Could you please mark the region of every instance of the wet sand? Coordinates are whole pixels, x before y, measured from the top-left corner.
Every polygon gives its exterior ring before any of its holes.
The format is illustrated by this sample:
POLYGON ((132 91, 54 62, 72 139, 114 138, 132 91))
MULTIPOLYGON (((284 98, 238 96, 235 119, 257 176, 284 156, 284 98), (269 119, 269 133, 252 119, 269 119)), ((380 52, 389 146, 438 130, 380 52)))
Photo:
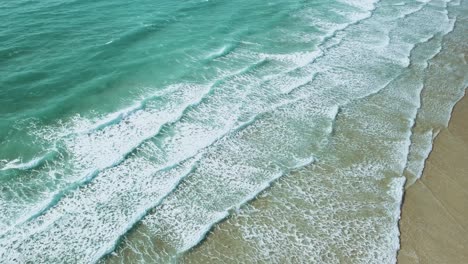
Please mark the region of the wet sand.
POLYGON ((401 248, 398 255, 398 263, 402 264, 413 263, 468 263, 468 97, 465 93, 465 97, 456 104, 448 128, 442 130, 435 140, 433 149, 426 163, 423 176, 407 189, 402 208, 402 216, 400 221, 401 243, 401 248))

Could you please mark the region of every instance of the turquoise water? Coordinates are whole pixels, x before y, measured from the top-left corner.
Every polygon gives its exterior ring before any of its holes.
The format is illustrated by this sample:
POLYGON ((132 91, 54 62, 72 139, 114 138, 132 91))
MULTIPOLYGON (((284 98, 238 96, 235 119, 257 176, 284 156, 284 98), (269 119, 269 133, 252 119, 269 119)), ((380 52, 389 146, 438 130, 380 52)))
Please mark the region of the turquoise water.
POLYGON ((393 263, 399 246, 398 220, 403 187, 420 176, 434 137, 448 122, 451 109, 466 87, 468 74, 465 57, 467 3, 460 1, 354 0, 226 1, 86 1, 49 0, 45 1, 9 1, 0 5, 0 129, 0 261, 7 263, 91 263, 95 262, 142 263, 321 263, 393 263))

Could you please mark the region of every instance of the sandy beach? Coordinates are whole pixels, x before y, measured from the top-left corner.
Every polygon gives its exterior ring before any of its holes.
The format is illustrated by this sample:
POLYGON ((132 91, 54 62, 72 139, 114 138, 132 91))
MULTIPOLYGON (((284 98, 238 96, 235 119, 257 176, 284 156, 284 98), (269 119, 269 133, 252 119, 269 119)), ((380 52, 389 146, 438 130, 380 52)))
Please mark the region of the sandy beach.
POLYGON ((442 130, 435 140, 433 149, 426 163, 423 176, 407 189, 404 199, 402 210, 402 217, 400 221, 401 241, 401 248, 398 255, 398 263, 404 264, 409 263, 468 263, 468 121, 468 98, 465 93, 465 97, 456 104, 448 128, 442 130))

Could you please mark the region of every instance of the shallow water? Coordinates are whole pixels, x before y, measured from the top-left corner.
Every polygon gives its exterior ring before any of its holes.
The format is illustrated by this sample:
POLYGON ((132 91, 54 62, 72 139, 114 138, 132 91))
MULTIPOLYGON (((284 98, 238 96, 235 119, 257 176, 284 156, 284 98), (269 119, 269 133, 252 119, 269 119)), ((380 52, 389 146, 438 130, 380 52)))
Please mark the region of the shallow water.
POLYGON ((393 263, 399 246, 397 226, 405 178, 410 183, 420 175, 434 137, 448 121, 451 109, 466 87, 467 66, 463 54, 447 45, 447 37, 464 40, 463 22, 467 13, 467 3, 460 1, 269 1, 141 1, 130 4, 119 1, 56 1, 1 3, 0 20, 7 26, 0 30, 0 129, 0 258, 9 263, 33 261, 48 263, 54 262, 243 263, 256 262, 393 263), (440 65, 441 56, 451 63, 440 65))

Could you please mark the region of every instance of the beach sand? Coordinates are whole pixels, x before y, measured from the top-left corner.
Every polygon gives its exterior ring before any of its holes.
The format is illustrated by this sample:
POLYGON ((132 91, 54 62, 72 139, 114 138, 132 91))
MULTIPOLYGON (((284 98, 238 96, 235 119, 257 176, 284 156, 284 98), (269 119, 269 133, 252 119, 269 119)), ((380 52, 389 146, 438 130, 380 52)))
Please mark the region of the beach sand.
POLYGON ((402 264, 411 263, 468 263, 468 96, 466 95, 458 102, 454 108, 448 128, 442 130, 435 140, 432 152, 426 162, 423 176, 406 190, 402 210, 402 216, 400 221, 401 243, 401 248, 398 255, 398 263, 402 264))

